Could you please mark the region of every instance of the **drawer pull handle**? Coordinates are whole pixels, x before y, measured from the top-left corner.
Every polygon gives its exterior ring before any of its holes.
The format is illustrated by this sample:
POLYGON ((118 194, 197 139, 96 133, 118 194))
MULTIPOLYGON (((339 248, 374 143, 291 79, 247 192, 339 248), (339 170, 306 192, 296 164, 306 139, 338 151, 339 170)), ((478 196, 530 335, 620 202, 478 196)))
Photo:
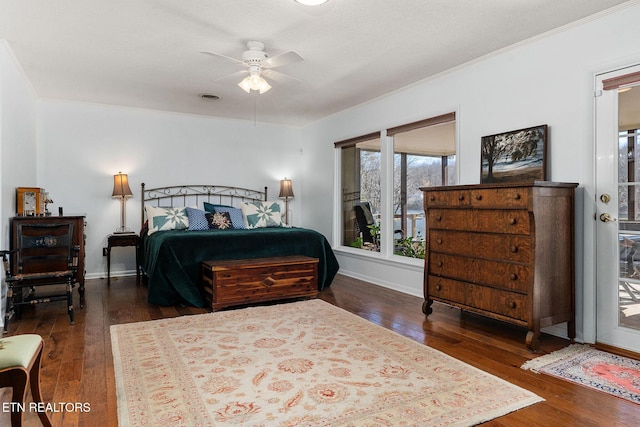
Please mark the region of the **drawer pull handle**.
POLYGON ((438 267, 442 267, 443 266, 443 262, 442 261, 438 261, 437 264, 438 267))
POLYGON ((517 253, 518 251, 518 247, 514 245, 512 247, 511 245, 510 251, 513 253, 517 253))
POLYGON ((482 200, 482 196, 481 194, 477 194, 475 198, 479 201, 482 200))
POLYGON ((514 273, 513 272, 510 276, 510 280, 514 281, 518 279, 518 275, 514 273))
POLYGON ((443 219, 442 218, 440 215, 436 215, 438 216, 435 216, 435 220, 439 222, 443 219))
POLYGON ((269 276, 265 278, 261 281, 261 282, 264 286, 269 287, 273 286, 276 282, 276 280, 269 276))
POLYGON ((509 305, 509 306, 511 309, 515 309, 517 306, 516 302, 514 301, 512 301, 509 305))
POLYGON ((510 218, 509 222, 511 225, 515 225, 517 223, 517 219, 515 218, 510 218))
POLYGON ((515 195, 515 200, 519 200, 521 199, 521 195, 518 193, 516 194, 515 195))
POLYGON ((444 241, 440 238, 438 238, 437 241, 438 244, 442 244, 443 242, 444 241))
POLYGON ((437 284, 436 286, 436 290, 439 291, 443 290, 442 289, 442 288, 441 284, 437 284))
POLYGON ((432 201, 432 202, 436 200, 436 197, 433 195, 430 196, 430 201, 432 201))
POLYGON ((465 195, 459 195, 458 198, 459 201, 463 201, 465 197, 463 196, 465 195))

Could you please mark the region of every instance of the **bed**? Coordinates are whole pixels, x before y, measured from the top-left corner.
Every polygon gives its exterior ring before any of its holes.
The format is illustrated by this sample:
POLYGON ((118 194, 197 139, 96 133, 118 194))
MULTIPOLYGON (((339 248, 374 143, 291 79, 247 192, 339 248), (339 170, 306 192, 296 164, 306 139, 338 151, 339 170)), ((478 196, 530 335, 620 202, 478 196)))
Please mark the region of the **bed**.
POLYGON ((272 206, 277 217, 278 208, 268 201, 266 186, 263 191, 236 187, 209 185, 184 185, 146 189, 144 182, 141 186, 141 216, 143 227, 141 231, 141 267, 147 278, 149 303, 162 306, 179 305, 206 306, 200 275, 202 261, 272 257, 278 256, 303 255, 318 259, 318 290, 322 290, 330 285, 339 268, 337 260, 327 239, 321 234, 313 230, 297 227, 277 226, 277 220, 273 223, 263 221, 261 207, 272 206), (176 219, 174 213, 188 212, 191 224, 185 228, 181 217, 176 219), (201 211, 205 212, 209 228, 202 224, 201 211), (219 217, 224 212, 220 224, 213 217, 219 217), (154 216, 159 212, 164 213, 167 217, 154 216), (238 210, 242 210, 243 218, 238 217, 238 210), (240 228, 240 220, 248 228, 240 228), (252 209, 258 209, 258 215, 254 215, 252 209), (216 224, 229 225, 216 228, 216 224))

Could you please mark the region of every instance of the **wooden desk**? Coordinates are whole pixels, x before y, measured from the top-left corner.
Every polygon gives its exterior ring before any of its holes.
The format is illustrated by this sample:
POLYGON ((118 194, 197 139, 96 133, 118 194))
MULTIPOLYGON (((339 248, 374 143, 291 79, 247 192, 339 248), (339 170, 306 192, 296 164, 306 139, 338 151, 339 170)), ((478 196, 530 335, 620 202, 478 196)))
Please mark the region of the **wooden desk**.
POLYGON ((108 236, 107 254, 107 266, 108 270, 107 279, 107 284, 110 285, 110 265, 111 251, 112 247, 121 247, 134 246, 136 249, 136 280, 140 281, 140 275, 139 252, 141 239, 137 234, 131 233, 124 233, 120 234, 116 233, 108 236))

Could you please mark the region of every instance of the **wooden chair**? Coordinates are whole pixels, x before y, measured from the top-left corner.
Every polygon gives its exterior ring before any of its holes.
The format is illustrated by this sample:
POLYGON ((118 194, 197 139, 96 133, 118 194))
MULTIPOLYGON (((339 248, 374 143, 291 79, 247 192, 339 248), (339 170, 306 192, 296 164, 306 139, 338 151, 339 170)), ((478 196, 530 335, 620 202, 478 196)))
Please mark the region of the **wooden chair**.
POLYGON ((35 334, 24 334, 0 339, 0 388, 12 387, 11 422, 12 427, 22 426, 24 413, 29 410, 36 411, 44 427, 53 426, 45 409, 40 390, 40 367, 44 343, 41 337, 35 334), (35 405, 31 406, 25 403, 28 383, 30 387, 35 405))
POLYGON ((0 251, 5 268, 7 288, 6 308, 3 331, 7 332, 10 318, 14 314, 19 318, 22 306, 57 301, 66 300, 70 323, 74 325, 73 292, 78 262, 79 247, 73 245, 73 223, 33 224, 18 224, 13 240, 14 246, 11 251, 0 251), (52 289, 53 284, 59 287, 52 293, 41 294, 42 290, 52 289), (60 285, 65 285, 65 292, 59 291, 60 285))

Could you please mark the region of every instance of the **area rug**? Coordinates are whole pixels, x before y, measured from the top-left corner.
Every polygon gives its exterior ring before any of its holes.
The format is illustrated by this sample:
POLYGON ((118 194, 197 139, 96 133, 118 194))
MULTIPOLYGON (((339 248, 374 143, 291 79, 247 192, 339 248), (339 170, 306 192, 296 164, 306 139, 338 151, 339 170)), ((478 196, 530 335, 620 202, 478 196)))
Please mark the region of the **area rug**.
POLYGON ((111 332, 120 426, 208 426, 231 425, 256 426, 468 426, 492 419, 543 400, 530 392, 372 323, 321 300, 310 300, 285 304, 257 307, 137 323, 111 326, 111 332))
POLYGON ((564 379, 601 391, 623 398, 640 405, 640 361, 597 350, 587 345, 573 344, 565 348, 526 362, 522 367, 538 373, 543 373, 564 379))

